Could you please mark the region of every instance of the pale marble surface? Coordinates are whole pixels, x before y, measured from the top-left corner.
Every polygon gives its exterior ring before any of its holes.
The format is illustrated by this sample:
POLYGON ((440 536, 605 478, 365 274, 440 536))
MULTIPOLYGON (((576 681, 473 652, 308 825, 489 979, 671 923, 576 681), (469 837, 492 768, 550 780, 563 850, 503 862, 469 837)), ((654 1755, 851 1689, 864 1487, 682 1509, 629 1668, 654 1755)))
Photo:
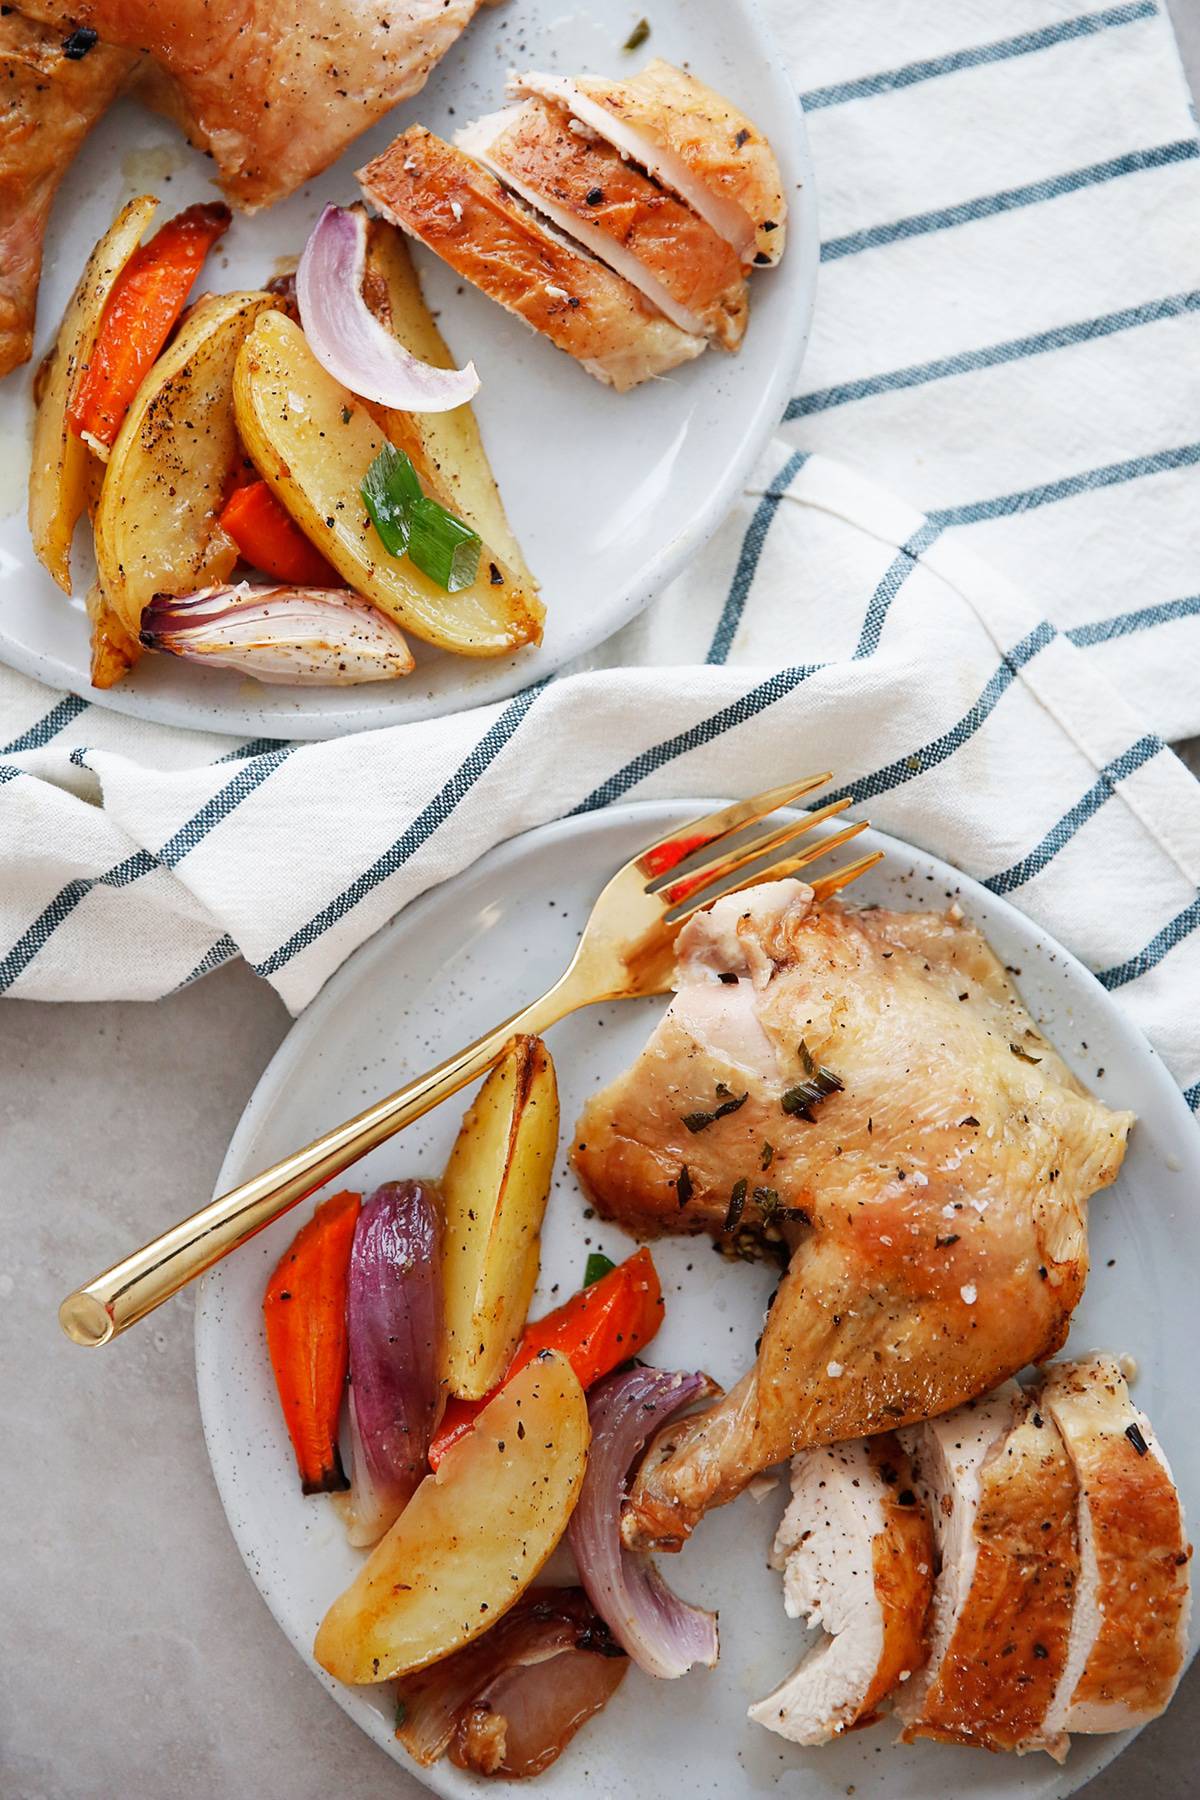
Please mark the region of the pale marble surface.
MULTIPOLYGON (((205 1455, 195 1400, 190 1299, 184 1296, 106 1353, 86 1354, 65 1343, 55 1324, 57 1301, 69 1287, 208 1196, 238 1115, 289 1021, 271 991, 239 964, 156 1006, 0 1004, 0 1350, 11 1444, 0 1489, 0 1606, 5 1648, 0 1685, 0 1796, 8 1800, 315 1800, 416 1796, 424 1791, 362 1737, 296 1659, 256 1594, 225 1525, 205 1455)), ((1166 1717, 1143 1733, 1134 1750, 1087 1789, 1088 1800, 1193 1800, 1200 1787, 1193 1741, 1200 1713, 1200 1661, 1166 1717)), ((1200 0, 1170 0, 1195 85, 1200 66, 1200 0)))

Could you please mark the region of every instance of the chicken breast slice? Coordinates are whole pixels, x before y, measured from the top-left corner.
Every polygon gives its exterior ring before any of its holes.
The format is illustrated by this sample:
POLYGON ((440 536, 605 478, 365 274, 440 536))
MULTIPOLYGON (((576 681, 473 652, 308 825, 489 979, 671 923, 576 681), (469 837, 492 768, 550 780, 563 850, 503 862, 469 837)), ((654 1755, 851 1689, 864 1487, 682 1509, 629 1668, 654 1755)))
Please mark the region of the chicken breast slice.
POLYGON ((934 1549, 929 1514, 915 1492, 908 1462, 895 1436, 889 1434, 803 1453, 792 1461, 792 1496, 773 1546, 784 1567, 784 1604, 788 1616, 821 1625, 825 1635, 775 1691, 749 1708, 747 1716, 792 1742, 819 1745, 853 1728, 871 1722, 883 1700, 920 1668, 925 1658, 925 1627, 933 1586, 934 1549))
POLYGON ((906 1741, 929 1738, 1022 1753, 1043 1748, 1061 1762, 1069 1745, 1066 1735, 1046 1721, 1067 1656, 1079 1561, 1076 1527, 1076 1484, 1069 1459, 1053 1422, 1010 1381, 990 1397, 904 1434, 911 1445, 918 1486, 934 1515, 941 1553, 930 1658, 918 1683, 898 1700, 906 1741))
POLYGON ((736 252, 698 216, 593 133, 572 132, 567 114, 534 98, 479 120, 458 133, 454 141, 557 227, 632 284, 681 331, 710 337, 729 350, 736 350, 744 334, 748 312, 746 284, 736 252))
POLYGON ((1083 1733, 1115 1731, 1142 1724, 1163 1712, 1180 1678, 1185 1658, 1190 1597, 1190 1555, 1182 1509, 1168 1463, 1145 1415, 1133 1405, 1116 1359, 1099 1353, 1046 1369, 1037 1404, 1060 1430, 1075 1471, 1079 1495, 1080 1584, 1065 1667, 1047 1718, 1047 1728, 1083 1733))
POLYGON ((399 102, 416 93, 477 12, 481 0, 330 0, 228 0, 218 8, 205 0, 179 0, 167 7, 158 0, 22 0, 22 11, 66 29, 82 25, 96 30, 105 44, 145 51, 156 66, 143 96, 178 121, 196 146, 213 157, 222 187, 235 205, 252 212, 292 192, 335 160, 345 147, 399 102))
POLYGON ((80 54, 65 52, 69 37, 66 27, 38 24, 6 7, 0 10, 0 378, 31 356, 45 231, 55 193, 83 138, 111 103, 137 63, 136 55, 94 41, 80 54))
POLYGON ((597 379, 622 392, 704 352, 705 338, 684 332, 651 308, 630 283, 562 239, 505 190, 497 178, 464 153, 418 125, 403 132, 385 152, 357 173, 365 197, 390 221, 431 248, 459 274, 576 359, 597 379))
POLYGON ((553 101, 678 195, 736 250, 743 263, 767 266, 778 262, 785 246, 787 209, 778 163, 767 141, 752 122, 720 94, 673 65, 657 59, 629 81, 593 76, 566 77, 530 71, 513 79, 513 91, 553 101))

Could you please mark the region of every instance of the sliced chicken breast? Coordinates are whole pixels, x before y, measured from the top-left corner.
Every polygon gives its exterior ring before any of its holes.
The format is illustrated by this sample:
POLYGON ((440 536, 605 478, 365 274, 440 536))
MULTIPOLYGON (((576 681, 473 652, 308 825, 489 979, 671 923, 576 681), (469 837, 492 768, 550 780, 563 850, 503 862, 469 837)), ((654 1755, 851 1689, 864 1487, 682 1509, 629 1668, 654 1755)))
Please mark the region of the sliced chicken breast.
POLYGON ((796 1743, 816 1745, 873 1720, 882 1701, 921 1667, 925 1657, 925 1627, 933 1586, 934 1547, 929 1515, 915 1492, 908 1462, 895 1436, 887 1435, 802 1453, 792 1464, 792 1498, 775 1538, 775 1554, 784 1566, 784 1602, 788 1616, 821 1625, 826 1635, 773 1693, 750 1707, 748 1717, 796 1743))
POLYGON ((96 42, 94 34, 73 32, 66 26, 37 24, 6 7, 0 10, 0 378, 31 356, 45 230, 55 192, 83 138, 112 101, 138 60, 133 54, 96 42))
POLYGON ((59 26, 94 28, 105 43, 146 52, 157 66, 144 96, 178 120, 196 146, 213 156, 220 182, 231 201, 244 210, 256 210, 291 192, 333 162, 345 147, 399 102, 415 93, 478 11, 479 0, 333 0, 230 0, 218 7, 205 0, 179 0, 167 7, 158 0, 22 0, 22 10, 59 26))
POLYGON ((1067 1656, 1079 1561, 1076 1527, 1076 1485, 1070 1462, 1054 1423, 1010 1381, 986 1400, 944 1416, 909 1433, 918 1483, 937 1522, 941 1553, 930 1660, 917 1685, 898 1699, 905 1741, 928 1738, 1018 1752, 1043 1749, 1062 1761, 1069 1741, 1046 1720, 1067 1656))
POLYGON ((506 191, 498 179, 461 151, 417 125, 402 133, 385 152, 357 174, 365 196, 386 218, 430 247, 459 274, 575 358, 595 377, 622 392, 702 353, 704 338, 687 333, 653 310, 626 280, 565 242, 506 191))
POLYGON ((752 122, 715 91, 666 61, 655 60, 629 81, 595 76, 566 77, 530 72, 513 79, 514 91, 551 100, 684 200, 737 251, 743 263, 765 266, 777 263, 784 249, 787 208, 778 164, 769 144, 752 122))
POLYGON ((1081 1575, 1066 1664, 1048 1714, 1047 1728, 1082 1733, 1115 1731, 1142 1724, 1164 1711, 1184 1667, 1190 1599, 1190 1554, 1181 1506, 1167 1461, 1145 1415, 1134 1407, 1115 1358, 1098 1354, 1048 1368, 1037 1402, 1062 1433, 1078 1481, 1081 1575))
POLYGON ((566 114, 541 100, 530 100, 483 118, 458 133, 455 141, 562 231, 627 280, 683 332, 711 337, 728 350, 736 350, 744 334, 748 310, 746 284, 736 251, 694 212, 620 156, 613 146, 591 133, 572 131, 566 114))

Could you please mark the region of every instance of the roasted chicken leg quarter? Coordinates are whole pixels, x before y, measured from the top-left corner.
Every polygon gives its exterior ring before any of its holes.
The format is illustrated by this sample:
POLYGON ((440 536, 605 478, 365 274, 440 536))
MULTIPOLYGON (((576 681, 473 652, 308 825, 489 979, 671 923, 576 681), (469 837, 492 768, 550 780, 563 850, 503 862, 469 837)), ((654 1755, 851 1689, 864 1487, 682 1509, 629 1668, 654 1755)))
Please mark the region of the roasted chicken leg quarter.
POLYGON ((1087 1274, 1085 1201, 1119 1172, 1132 1115, 1111 1111, 1090 1096, 1035 1027, 1008 974, 977 930, 950 913, 816 907, 806 886, 788 880, 727 897, 689 923, 678 939, 677 995, 634 1067, 589 1103, 578 1125, 574 1164, 597 1209, 639 1235, 696 1230, 738 1243, 786 1238, 793 1255, 770 1308, 755 1365, 715 1407, 672 1433, 670 1453, 649 1454, 626 1504, 625 1541, 638 1548, 677 1549, 708 1507, 731 1500, 757 1472, 806 1447, 881 1432, 955 1408, 1062 1346, 1087 1274))

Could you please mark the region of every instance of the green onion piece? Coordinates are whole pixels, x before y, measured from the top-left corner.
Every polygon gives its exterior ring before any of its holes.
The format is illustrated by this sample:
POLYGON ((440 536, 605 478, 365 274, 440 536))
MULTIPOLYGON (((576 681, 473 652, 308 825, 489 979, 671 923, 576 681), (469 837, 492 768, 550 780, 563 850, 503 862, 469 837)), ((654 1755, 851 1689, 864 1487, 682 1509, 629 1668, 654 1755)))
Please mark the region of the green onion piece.
POLYGON ((479 534, 434 500, 422 495, 410 507, 408 554, 414 564, 440 586, 452 593, 470 587, 477 577, 482 548, 479 534))
POLYGON ((360 492, 381 541, 390 555, 399 557, 409 549, 411 510, 423 497, 419 479, 409 456, 386 442, 372 462, 360 486, 360 492))
POLYGON ((632 52, 639 48, 650 36, 650 25, 648 19, 642 17, 633 28, 623 47, 626 52, 632 52))
POLYGON ((612 1260, 602 1253, 598 1252, 590 1252, 585 1267, 584 1288, 588 1288, 613 1270, 616 1265, 612 1260))

